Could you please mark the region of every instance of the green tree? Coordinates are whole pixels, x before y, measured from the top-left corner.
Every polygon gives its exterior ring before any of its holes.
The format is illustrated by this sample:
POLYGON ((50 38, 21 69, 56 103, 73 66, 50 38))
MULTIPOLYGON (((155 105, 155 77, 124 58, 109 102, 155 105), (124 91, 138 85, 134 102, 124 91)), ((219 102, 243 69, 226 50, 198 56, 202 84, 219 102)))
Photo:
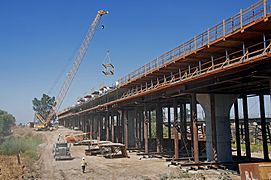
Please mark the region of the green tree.
POLYGON ((33 110, 38 113, 43 117, 46 119, 47 119, 47 115, 48 117, 50 111, 55 104, 55 97, 50 97, 49 95, 45 94, 43 94, 41 99, 34 98, 32 101, 33 106, 33 110))
POLYGON ((2 110, 0 110, 0 139, 1 139, 5 136, 9 135, 11 132, 11 127, 15 125, 15 121, 16 121, 15 117, 7 112, 2 110))

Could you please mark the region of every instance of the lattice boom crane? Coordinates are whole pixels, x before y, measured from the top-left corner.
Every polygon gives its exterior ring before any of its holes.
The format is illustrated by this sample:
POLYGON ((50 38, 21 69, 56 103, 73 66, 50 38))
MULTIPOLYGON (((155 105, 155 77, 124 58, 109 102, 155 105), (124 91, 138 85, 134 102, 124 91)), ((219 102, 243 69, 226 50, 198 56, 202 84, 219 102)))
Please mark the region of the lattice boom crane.
POLYGON ((54 107, 51 110, 46 120, 42 119, 44 118, 36 114, 36 116, 42 124, 43 123, 46 127, 49 125, 59 109, 65 97, 74 78, 83 59, 85 55, 91 41, 94 35, 101 18, 103 15, 108 14, 108 11, 100 10, 99 10, 95 18, 92 23, 89 27, 88 31, 78 51, 74 58, 74 62, 73 65, 68 73, 64 82, 56 98, 56 103, 54 107))

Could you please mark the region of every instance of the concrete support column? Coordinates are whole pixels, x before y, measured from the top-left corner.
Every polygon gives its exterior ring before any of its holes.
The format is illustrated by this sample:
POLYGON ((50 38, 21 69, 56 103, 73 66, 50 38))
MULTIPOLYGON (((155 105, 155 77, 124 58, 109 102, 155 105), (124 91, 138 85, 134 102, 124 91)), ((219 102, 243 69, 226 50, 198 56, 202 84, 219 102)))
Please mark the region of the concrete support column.
POLYGON ((251 153, 250 144, 249 129, 248 114, 248 109, 247 96, 245 95, 242 97, 243 101, 243 107, 244 121, 245 137, 246 154, 247 159, 251 159, 251 153))
POLYGON ((173 103, 174 115, 174 123, 173 127, 174 139, 174 159, 179 159, 179 137, 177 128, 178 126, 178 114, 177 103, 175 99, 173 103))
POLYGON ((237 153, 237 157, 238 159, 241 158, 241 151, 240 136, 240 130, 239 125, 240 127, 239 117, 238 98, 234 103, 234 107, 235 123, 235 131, 236 141, 237 153))
POLYGON ((197 163, 199 162, 199 150, 198 139, 198 135, 197 118, 197 109, 196 94, 192 93, 194 94, 191 94, 191 114, 192 116, 191 121, 192 119, 191 124, 192 122, 191 126, 193 127, 193 150, 194 162, 197 163))
POLYGON ((267 161, 269 160, 268 147, 267 141, 266 126, 265 110, 264 105, 264 95, 262 94, 259 95, 260 108, 261 124, 262 133, 263 147, 264 160, 267 161))
POLYGON ((156 143, 157 143, 156 145, 157 153, 161 153, 162 152, 162 148, 163 134, 163 118, 162 109, 160 104, 157 104, 156 107, 156 143))
POLYGON ((148 116, 148 110, 147 112, 146 108, 144 108, 144 149, 146 154, 149 153, 149 147, 148 143, 149 145, 148 138, 148 127, 149 123, 148 116))
POLYGON ((215 103, 215 98, 214 94, 210 94, 210 98, 211 118, 212 136, 212 145, 213 159, 216 163, 217 161, 217 138, 216 121, 216 115, 215 108, 216 110, 215 103))
POLYGON ((211 108, 211 94, 197 94, 197 100, 201 105, 205 113, 206 123, 206 145, 207 161, 211 161, 215 160, 213 152, 213 138, 214 134, 212 131, 213 127, 212 126, 212 119, 215 119, 216 132, 217 148, 217 161, 222 162, 228 162, 232 161, 231 141, 231 137, 230 124, 229 115, 230 109, 232 105, 236 100, 239 95, 219 94, 214 94, 212 106, 216 108, 211 108))

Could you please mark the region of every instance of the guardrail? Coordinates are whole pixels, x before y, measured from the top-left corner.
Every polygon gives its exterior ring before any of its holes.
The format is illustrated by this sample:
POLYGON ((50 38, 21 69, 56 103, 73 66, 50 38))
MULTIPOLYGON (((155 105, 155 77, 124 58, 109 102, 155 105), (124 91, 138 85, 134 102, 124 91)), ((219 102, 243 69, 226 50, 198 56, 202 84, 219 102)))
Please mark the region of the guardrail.
POLYGON ((172 84, 181 82, 186 83, 184 82, 190 81, 201 76, 210 74, 211 73, 215 73, 234 66, 236 65, 240 65, 244 63, 251 62, 255 61, 255 59, 270 56, 271 50, 271 39, 258 43, 246 48, 245 51, 241 50, 235 52, 230 55, 235 58, 230 59, 228 56, 224 56, 214 59, 210 62, 196 66, 177 73, 173 73, 169 76, 165 76, 165 74, 163 78, 158 78, 154 81, 148 82, 150 83, 141 84, 141 86, 137 86, 125 92, 122 97, 124 99, 128 97, 134 96, 154 90, 161 89, 166 86, 172 85, 172 84))
POLYGON ((242 29, 246 26, 258 20, 266 18, 267 14, 269 14, 271 10, 271 0, 261 0, 256 3, 245 9, 241 9, 239 13, 223 21, 217 25, 209 29, 201 34, 196 36, 187 42, 160 56, 129 74, 123 77, 118 80, 118 88, 136 79, 146 75, 151 72, 156 70, 177 59, 183 56, 189 55, 191 53, 205 46, 209 46, 209 44, 234 32, 238 30, 242 29))

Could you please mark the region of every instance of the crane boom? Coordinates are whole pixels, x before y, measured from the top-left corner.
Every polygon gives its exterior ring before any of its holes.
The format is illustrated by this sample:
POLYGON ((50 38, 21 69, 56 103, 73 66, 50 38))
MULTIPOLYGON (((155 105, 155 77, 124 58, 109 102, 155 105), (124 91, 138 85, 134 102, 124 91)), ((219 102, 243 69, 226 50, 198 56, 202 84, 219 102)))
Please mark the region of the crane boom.
POLYGON ((53 118, 56 114, 56 113, 59 109, 67 93, 74 78, 83 59, 89 46, 89 44, 91 41, 94 35, 101 18, 103 15, 108 14, 108 11, 100 10, 99 10, 95 18, 92 23, 89 27, 88 31, 78 51, 74 58, 74 62, 70 70, 67 75, 65 80, 64 83, 63 83, 58 95, 57 94, 56 102, 55 106, 51 109, 49 114, 46 120, 46 122, 45 126, 48 126, 53 118))

